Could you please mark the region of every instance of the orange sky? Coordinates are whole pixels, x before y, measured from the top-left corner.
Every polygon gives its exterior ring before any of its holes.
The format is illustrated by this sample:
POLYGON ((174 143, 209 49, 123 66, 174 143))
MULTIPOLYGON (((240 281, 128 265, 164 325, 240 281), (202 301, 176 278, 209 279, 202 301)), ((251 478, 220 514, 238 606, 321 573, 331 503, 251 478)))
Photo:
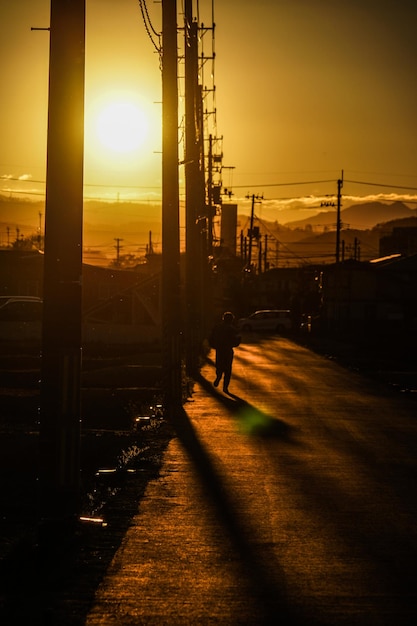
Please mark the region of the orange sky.
MULTIPOLYGON (((391 198, 417 194, 417 89, 414 75, 417 56, 415 29, 417 6, 414 1, 336 0, 216 0, 215 70, 217 133, 223 136, 224 164, 235 169, 224 171, 223 181, 226 186, 234 185, 235 199, 241 206, 246 193, 264 193, 264 207, 280 221, 286 216, 278 199, 336 193, 336 180, 344 169, 345 182, 343 191, 346 196, 392 194, 391 198), (285 183, 331 180, 332 182, 289 186, 285 183), (359 180, 385 186, 360 185, 349 182, 359 180)), ((145 31, 137 0, 87 0, 85 184, 87 196, 153 199, 160 192, 161 170, 160 148, 161 80, 158 57, 145 31), (138 151, 125 155, 106 153, 91 136, 95 115, 105 100, 122 96, 144 107, 151 123, 147 143, 138 151)), ((0 101, 0 176, 45 181, 45 163, 49 38, 47 31, 30 31, 31 27, 49 26, 49 0, 0 0, 0 41, 2 62, 2 97, 0 101)), ((43 185, 3 180, 0 186, 42 193, 43 185)), ((161 5, 148 0, 149 13, 157 30, 161 29, 161 5)), ((211 0, 200 0, 200 22, 211 25, 211 0)), ((211 54, 211 33, 207 33, 203 39, 206 54, 211 54)), ((205 65, 204 84, 211 88, 210 64, 205 65)))

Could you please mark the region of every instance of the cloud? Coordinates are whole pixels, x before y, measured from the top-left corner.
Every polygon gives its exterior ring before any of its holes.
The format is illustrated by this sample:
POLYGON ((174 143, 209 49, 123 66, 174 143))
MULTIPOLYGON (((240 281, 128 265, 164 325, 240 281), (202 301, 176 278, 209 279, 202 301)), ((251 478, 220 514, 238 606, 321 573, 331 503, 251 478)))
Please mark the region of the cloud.
POLYGON ((0 179, 10 180, 21 181, 25 181, 33 179, 31 174, 24 174, 17 177, 12 174, 2 174, 1 176, 0 174, 0 179))
POLYGON ((394 202, 413 203, 411 204, 417 203, 417 195, 415 194, 380 193, 378 194, 369 194, 365 196, 358 196, 350 195, 342 196, 342 199, 347 201, 351 204, 355 203, 376 202, 394 202))

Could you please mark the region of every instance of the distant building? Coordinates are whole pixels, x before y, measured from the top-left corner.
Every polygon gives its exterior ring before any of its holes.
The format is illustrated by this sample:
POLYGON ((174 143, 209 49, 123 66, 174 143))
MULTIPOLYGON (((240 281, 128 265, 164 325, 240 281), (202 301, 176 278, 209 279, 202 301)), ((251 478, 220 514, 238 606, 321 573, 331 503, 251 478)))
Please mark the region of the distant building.
MULTIPOLYGON (((155 342, 160 340, 160 256, 154 255, 148 263, 138 265, 135 269, 106 268, 83 264, 83 326, 84 338, 86 342, 115 343, 155 342)), ((43 296, 43 267, 44 255, 38 251, 10 248, 0 249, 0 295, 43 296)))
POLYGON ((5 296, 13 295, 41 297, 43 292, 43 254, 37 250, 26 250, 18 247, 0 248, 0 295, 5 296))
POLYGON ((321 321, 324 330, 343 333, 345 337, 349 334, 388 337, 389 335, 406 334, 415 335, 417 326, 417 255, 406 257, 393 255, 364 263, 352 261, 328 266, 323 274, 322 307, 321 321))
POLYGON ((409 256, 417 254, 417 226, 411 227, 394 227, 392 233, 381 238, 379 248, 380 256, 383 257, 393 254, 400 254, 403 256, 409 256))
POLYGON ((247 315, 258 309, 274 308, 281 309, 291 309, 293 317, 295 327, 303 314, 318 315, 321 307, 321 266, 307 266, 305 267, 296 267, 274 268, 259 274, 250 274, 243 277, 240 286, 238 302, 240 316, 247 315))

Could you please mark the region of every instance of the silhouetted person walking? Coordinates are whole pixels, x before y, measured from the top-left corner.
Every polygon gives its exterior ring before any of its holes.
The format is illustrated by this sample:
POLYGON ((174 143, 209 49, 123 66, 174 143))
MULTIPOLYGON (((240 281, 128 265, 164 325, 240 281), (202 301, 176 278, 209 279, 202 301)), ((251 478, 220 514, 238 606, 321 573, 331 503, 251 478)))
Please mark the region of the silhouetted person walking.
POLYGON ((213 329, 209 340, 211 345, 216 351, 216 378, 213 384, 217 388, 223 375, 223 391, 227 394, 232 371, 232 365, 234 353, 233 348, 240 344, 241 338, 238 334, 233 324, 234 320, 234 315, 230 312, 225 312, 222 317, 222 321, 216 325, 213 329))

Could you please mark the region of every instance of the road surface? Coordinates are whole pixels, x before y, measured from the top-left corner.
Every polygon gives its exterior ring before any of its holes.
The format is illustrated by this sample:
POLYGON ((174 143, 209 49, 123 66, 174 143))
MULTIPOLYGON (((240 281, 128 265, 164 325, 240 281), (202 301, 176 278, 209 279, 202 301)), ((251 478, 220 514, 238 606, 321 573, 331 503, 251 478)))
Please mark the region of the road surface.
POLYGON ((169 445, 160 478, 152 483, 100 589, 86 623, 90 626, 114 624, 296 624, 404 626, 417 621, 417 491, 417 421, 415 401, 370 381, 284 338, 247 338, 236 351, 229 397, 213 388, 214 364, 210 360, 202 369, 202 380, 196 383, 193 397, 185 407, 180 436, 169 445))

